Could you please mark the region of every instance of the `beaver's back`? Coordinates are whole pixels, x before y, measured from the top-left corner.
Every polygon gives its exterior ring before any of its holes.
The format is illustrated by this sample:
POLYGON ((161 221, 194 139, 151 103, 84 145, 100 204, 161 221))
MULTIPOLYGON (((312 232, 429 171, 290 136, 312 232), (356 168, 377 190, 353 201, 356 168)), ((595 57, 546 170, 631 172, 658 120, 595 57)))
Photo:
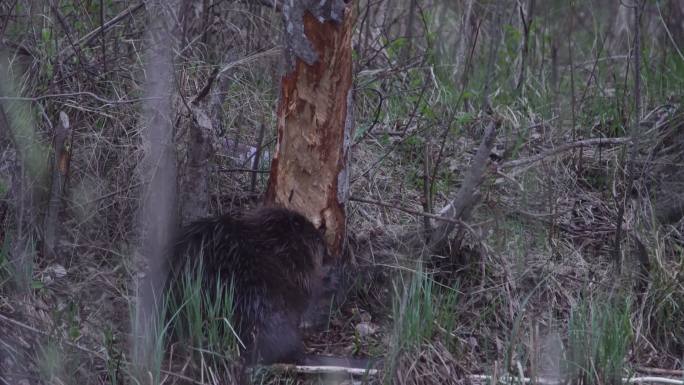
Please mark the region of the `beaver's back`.
POLYGON ((238 334, 247 347, 249 361, 276 362, 293 361, 301 351, 300 320, 314 293, 320 289, 323 277, 322 266, 326 251, 323 237, 310 221, 297 212, 280 208, 262 208, 244 213, 237 213, 197 221, 185 227, 177 238, 170 266, 171 287, 176 286, 183 271, 195 271, 201 262, 203 271, 202 288, 210 293, 215 292, 218 278, 226 289, 232 282, 235 308, 234 319, 238 334))

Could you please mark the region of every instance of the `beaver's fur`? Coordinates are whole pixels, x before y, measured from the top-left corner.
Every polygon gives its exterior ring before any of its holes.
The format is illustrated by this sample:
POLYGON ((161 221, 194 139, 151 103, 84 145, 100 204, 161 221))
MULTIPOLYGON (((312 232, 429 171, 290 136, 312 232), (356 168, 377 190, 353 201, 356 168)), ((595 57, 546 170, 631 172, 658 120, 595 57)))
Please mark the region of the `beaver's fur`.
POLYGON ((233 285, 234 316, 233 323, 240 339, 245 345, 244 356, 247 364, 283 362, 298 362, 302 356, 302 339, 299 327, 302 315, 321 293, 326 272, 322 264, 327 258, 326 244, 321 234, 309 220, 297 212, 282 208, 264 207, 252 211, 196 221, 183 229, 176 241, 169 268, 170 272, 167 286, 168 290, 177 290, 182 271, 196 271, 199 261, 203 265, 202 288, 211 292, 215 291, 217 279, 225 285, 233 285))

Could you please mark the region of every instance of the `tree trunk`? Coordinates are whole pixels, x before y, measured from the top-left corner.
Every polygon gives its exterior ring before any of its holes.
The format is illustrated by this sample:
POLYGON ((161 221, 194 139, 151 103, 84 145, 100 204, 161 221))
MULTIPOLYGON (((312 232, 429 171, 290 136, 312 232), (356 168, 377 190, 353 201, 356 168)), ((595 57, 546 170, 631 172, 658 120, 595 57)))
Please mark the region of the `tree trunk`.
MULTIPOLYGON (((43 243, 44 255, 53 259, 57 257, 57 250, 60 228, 59 216, 62 206, 66 185, 66 181, 69 171, 70 154, 68 141, 71 135, 71 129, 68 117, 62 110, 59 114, 59 122, 55 129, 53 146, 54 154, 54 160, 52 166, 52 182, 47 211, 44 224, 44 236, 43 243)), ((65 264, 64 259, 60 259, 59 262, 65 264)))
POLYGON ((288 67, 281 81, 281 92, 277 113, 277 144, 271 168, 266 198, 267 203, 281 205, 299 211, 309 218, 319 229, 323 229, 331 254, 336 256, 341 254, 345 237, 345 217, 344 206, 348 196, 348 152, 353 124, 352 85, 352 56, 351 43, 354 6, 341 0, 309 0, 283 6, 288 46, 286 61, 288 67))

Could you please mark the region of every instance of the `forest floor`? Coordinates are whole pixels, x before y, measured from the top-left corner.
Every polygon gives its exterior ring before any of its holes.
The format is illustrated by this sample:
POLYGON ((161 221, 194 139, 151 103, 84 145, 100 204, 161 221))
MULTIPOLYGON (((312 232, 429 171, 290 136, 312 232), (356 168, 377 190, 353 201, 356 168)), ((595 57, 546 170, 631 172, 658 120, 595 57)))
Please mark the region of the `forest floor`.
MULTIPOLYGON (((684 221, 661 226, 656 219, 658 208, 653 206, 653 172, 638 180, 628 206, 624 228, 630 245, 617 266, 614 257, 614 210, 606 164, 616 162, 623 147, 612 142, 563 148, 544 148, 538 141, 548 123, 542 122, 528 133, 530 140, 518 146, 518 158, 494 165, 481 189, 482 201, 458 243, 449 244, 441 254, 419 257, 420 252, 407 253, 400 245, 408 235, 421 231, 424 222, 411 211, 420 212, 420 193, 401 185, 403 167, 384 168, 368 178, 373 183, 354 185, 354 196, 384 196, 386 205, 352 202, 349 207, 352 278, 342 301, 334 303, 324 329, 307 336, 308 353, 348 357, 380 358, 383 371, 373 377, 375 381, 389 375, 406 384, 479 382, 473 375, 503 375, 508 367, 534 377, 550 379, 584 375, 587 367, 602 365, 594 374, 604 376, 620 360, 618 375, 655 374, 681 379, 684 278, 684 221)), ((23 296, 0 295, 0 333, 4 347, 0 373, 13 373, 7 383, 27 384, 48 378, 57 383, 72 383, 73 377, 89 383, 127 383, 131 372, 129 349, 130 314, 135 296, 129 285, 135 269, 124 260, 100 259, 98 245, 73 243, 63 244, 81 255, 66 271, 60 263, 37 262, 30 292, 23 296)), ((655 108, 644 120, 648 130, 638 152, 656 166, 682 156, 684 114, 677 104, 655 108)), ((196 373, 222 378, 217 367, 190 359, 186 354, 169 349, 160 361, 159 372, 161 383, 202 381, 196 373)), ((478 142, 477 134, 445 150, 454 154, 452 163, 464 168, 478 142)), ((362 174, 377 150, 371 145, 355 153, 355 174, 362 174)), ((254 199, 237 191, 220 205, 254 206, 254 199)), ((280 374, 258 371, 256 382, 283 382, 280 374)), ((404 162, 405 154, 387 157, 389 162, 404 162)), ((504 148, 509 138, 500 135, 496 146, 504 148)), ((311 381, 311 375, 298 375, 299 381, 311 381)))

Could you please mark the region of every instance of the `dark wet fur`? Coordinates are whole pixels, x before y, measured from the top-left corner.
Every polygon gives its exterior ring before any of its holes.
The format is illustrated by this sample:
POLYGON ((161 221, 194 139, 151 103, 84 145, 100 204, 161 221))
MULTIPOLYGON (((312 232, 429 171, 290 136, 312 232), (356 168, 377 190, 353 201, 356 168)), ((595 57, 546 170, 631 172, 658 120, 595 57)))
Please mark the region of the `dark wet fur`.
POLYGON ((302 316, 309 306, 320 296, 325 276, 323 261, 327 259, 325 243, 323 237, 310 221, 300 214, 286 209, 264 207, 247 213, 228 215, 194 222, 183 229, 177 240, 169 268, 171 278, 167 286, 173 290, 181 272, 188 268, 195 269, 201 257, 204 272, 202 285, 205 290, 215 291, 217 277, 226 285, 233 281, 235 308, 233 323, 240 338, 246 345, 245 359, 248 364, 258 363, 267 364, 276 362, 293 363, 301 359, 303 350, 301 333, 299 327, 302 316))

